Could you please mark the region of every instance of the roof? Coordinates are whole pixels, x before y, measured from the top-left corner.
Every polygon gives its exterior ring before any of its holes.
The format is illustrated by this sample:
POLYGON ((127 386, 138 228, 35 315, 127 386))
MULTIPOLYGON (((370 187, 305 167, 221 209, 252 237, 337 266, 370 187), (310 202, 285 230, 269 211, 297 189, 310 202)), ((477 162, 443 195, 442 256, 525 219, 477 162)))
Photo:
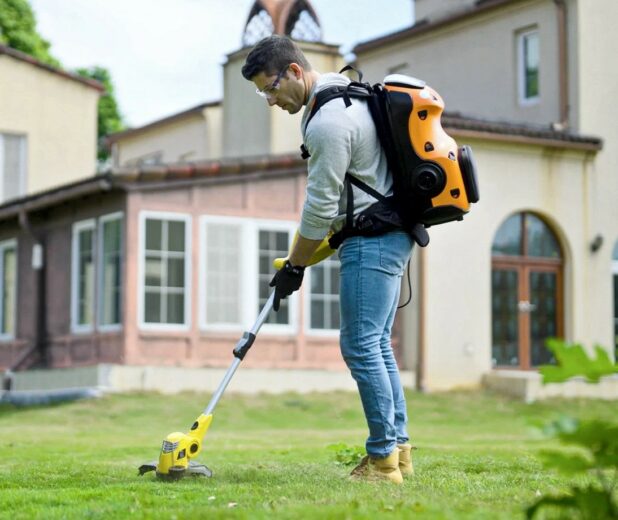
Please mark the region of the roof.
POLYGON ((7 46, 0 44, 0 55, 6 55, 20 61, 25 62, 54 74, 70 80, 78 82, 86 86, 94 89, 102 93, 105 91, 105 87, 100 83, 94 80, 88 79, 55 67, 46 64, 27 54, 7 46))
POLYGON ((455 112, 444 112, 442 119, 442 125, 448 132, 456 136, 520 143, 525 143, 552 147, 593 151, 600 151, 604 145, 600 137, 581 135, 567 130, 562 130, 558 127, 553 125, 544 125, 525 123, 517 123, 509 121, 500 121, 469 117, 455 112))
POLYGON ((147 191, 170 189, 199 184, 219 184, 243 182, 282 177, 289 178, 292 174, 301 175, 306 174, 306 164, 297 153, 274 156, 263 156, 199 162, 194 163, 144 166, 132 168, 119 168, 104 174, 65 184, 46 191, 11 200, 0 205, 0 221, 18 217, 20 213, 38 211, 80 198, 115 191, 125 192, 138 190, 147 191))
MULTIPOLYGON (((111 191, 141 191, 163 190, 202 184, 238 183, 275 178, 287 178, 291 175, 306 175, 306 164, 297 152, 293 154, 271 155, 213 160, 190 163, 159 165, 147 165, 117 168, 107 173, 60 186, 47 191, 12 200, 0 205, 0 221, 16 217, 22 212, 36 211, 78 198, 111 191)), ((600 138, 561 131, 545 126, 470 118, 457 113, 444 113, 442 123, 447 132, 457 137, 465 137, 535 145, 594 152, 601 150, 603 144, 600 138)))
POLYGON ((393 43, 421 34, 425 33, 450 24, 455 23, 502 6, 511 3, 519 2, 524 0, 477 0, 474 5, 463 8, 451 14, 431 20, 425 18, 418 21, 410 27, 376 38, 359 43, 352 50, 353 53, 358 54, 376 49, 386 44, 393 43))
POLYGON ((191 116, 201 114, 203 110, 209 107, 220 106, 222 101, 215 101, 203 103, 178 113, 170 115, 142 126, 110 134, 106 138, 109 144, 125 138, 140 134, 167 124, 178 121, 191 116))

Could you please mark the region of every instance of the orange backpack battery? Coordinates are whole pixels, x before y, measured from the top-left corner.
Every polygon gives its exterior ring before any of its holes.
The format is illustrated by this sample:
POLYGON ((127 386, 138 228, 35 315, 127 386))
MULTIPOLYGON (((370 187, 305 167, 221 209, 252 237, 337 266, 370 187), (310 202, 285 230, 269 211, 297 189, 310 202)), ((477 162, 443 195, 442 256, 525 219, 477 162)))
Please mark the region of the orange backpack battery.
MULTIPOLYGON (((363 74, 359 73, 359 81, 343 86, 329 87, 319 92, 307 121, 307 126, 315 113, 326 103, 337 98, 342 98, 347 107, 351 104, 350 98, 366 99, 393 177, 393 205, 407 229, 420 224, 425 227, 462 219, 469 210, 472 203, 479 202, 479 193, 475 163, 470 146, 459 147, 454 139, 445 132, 441 124, 441 115, 444 109, 444 102, 438 93, 421 80, 398 74, 387 76, 382 84, 371 85, 362 81, 363 74)), ((378 193, 360 181, 347 174, 345 180, 381 200, 378 193)), ((303 157, 309 157, 306 149, 302 145, 303 157)), ((341 72, 352 69, 346 66, 341 72)))

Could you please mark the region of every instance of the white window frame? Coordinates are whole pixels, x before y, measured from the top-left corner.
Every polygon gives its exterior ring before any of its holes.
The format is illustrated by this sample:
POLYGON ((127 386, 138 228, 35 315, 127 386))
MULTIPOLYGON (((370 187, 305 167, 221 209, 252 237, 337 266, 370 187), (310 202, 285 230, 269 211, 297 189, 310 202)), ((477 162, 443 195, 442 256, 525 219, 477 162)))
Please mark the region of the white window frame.
MULTIPOLYGON (((14 320, 15 328, 17 328, 17 289, 19 265, 18 256, 17 239, 8 239, 0 242, 0 296, 1 298, 4 291, 4 268, 5 270, 4 261, 4 251, 10 248, 14 248, 16 261, 15 264, 15 285, 13 293, 14 295, 13 308, 15 312, 14 320)), ((11 341, 15 339, 15 333, 5 333, 0 330, 0 341, 11 341)), ((4 317, 2 314, 2 307, 0 304, 0 323, 4 322, 4 317)))
MULTIPOLYGON (((209 215, 201 215, 199 221, 200 251, 199 258, 199 329, 205 332, 236 332, 250 328, 254 323, 258 315, 257 303, 259 298, 258 289, 259 272, 258 245, 259 231, 288 231, 288 251, 292 241, 298 223, 290 221, 209 215), (206 248, 207 239, 206 228, 207 224, 230 224, 240 226, 242 241, 244 248, 250 254, 242 255, 240 269, 242 294, 241 296, 240 323, 208 323, 206 312, 206 282, 208 270, 206 248)), ((266 333, 283 335, 296 334, 298 330, 299 299, 296 292, 289 299, 289 324, 274 324, 264 323, 261 330, 266 333)))
POLYGON ((140 330, 148 331, 188 332, 191 326, 192 276, 191 268, 192 264, 192 219, 190 215, 183 213, 159 211, 139 211, 139 248, 138 271, 138 325, 140 330), (144 275, 145 271, 145 260, 146 222, 149 219, 185 222, 185 260, 184 264, 185 272, 184 297, 184 322, 180 324, 158 324, 145 322, 145 307, 144 303, 145 293, 144 275))
POLYGON ((72 229, 71 256, 71 331, 75 334, 93 333, 96 323, 97 279, 96 275, 97 267, 97 238, 96 219, 92 218, 73 223, 72 229), (92 303, 93 314, 91 317, 91 324, 87 325, 78 324, 79 300, 78 290, 79 292, 78 268, 79 256, 78 241, 80 232, 90 229, 93 233, 93 263, 94 267, 93 278, 93 288, 95 292, 92 303))
POLYGON ((97 298, 96 321, 98 330, 104 332, 111 332, 121 330, 123 326, 123 313, 124 281, 123 262, 125 253, 124 234, 124 212, 120 211, 101 216, 98 221, 97 238, 96 264, 97 274, 97 298), (104 296, 103 283, 104 266, 103 253, 103 245, 104 235, 103 230, 104 224, 116 220, 121 220, 120 233, 120 255, 121 259, 120 272, 121 288, 120 303, 120 322, 116 324, 102 324, 103 294, 104 296))
MULTIPOLYGON (((305 316, 305 331, 308 335, 326 337, 330 338, 339 336, 340 329, 319 329, 311 327, 311 297, 312 293, 311 289, 312 285, 313 266, 307 269, 305 275, 306 279, 303 284, 306 288, 304 296, 304 308, 306 309, 305 316)), ((333 256, 337 256, 338 252, 335 252, 333 256)))
POLYGON ((22 138, 20 149, 20 160, 21 170, 19 173, 19 190, 18 197, 25 195, 27 190, 27 174, 28 170, 27 165, 27 154, 28 142, 27 135, 23 134, 6 132, 0 132, 0 204, 6 199, 4 192, 4 178, 5 174, 4 169, 4 137, 7 135, 22 138))
POLYGON ((520 106, 530 106, 539 104, 541 96, 540 95, 540 72, 541 68, 540 59, 540 51, 541 47, 540 32, 538 26, 518 33, 517 34, 517 46, 518 50, 517 54, 518 58, 517 68, 518 96, 520 106), (533 97, 526 97, 526 64, 525 47, 524 43, 526 38, 532 35, 536 35, 538 41, 539 49, 539 93, 533 97))
MULTIPOLYGON (((252 221, 254 226, 253 236, 256 243, 252 249, 255 253, 254 262, 254 273, 253 280, 256 296, 253 302, 253 315, 250 317, 252 325, 258 315, 257 302, 258 302, 259 274, 259 261, 258 257, 259 245, 259 231, 288 232, 288 253, 289 253, 296 230, 298 226, 297 222, 275 220, 257 219, 252 221)), ((299 298, 299 292, 295 292, 290 296, 286 298, 289 303, 289 324, 273 324, 265 322, 261 329, 265 332, 276 334, 296 334, 298 330, 299 298)), ((272 266, 272 274, 275 275, 275 270, 272 266)))

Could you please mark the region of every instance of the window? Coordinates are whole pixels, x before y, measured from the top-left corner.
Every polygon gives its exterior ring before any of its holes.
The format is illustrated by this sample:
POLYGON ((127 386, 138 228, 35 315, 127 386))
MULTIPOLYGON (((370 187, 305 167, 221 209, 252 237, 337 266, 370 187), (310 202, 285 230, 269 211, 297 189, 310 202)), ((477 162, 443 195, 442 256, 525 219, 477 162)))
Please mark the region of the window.
POLYGON ((121 324, 122 267, 123 250, 122 245, 123 217, 122 213, 115 213, 101 218, 99 222, 99 234, 100 240, 98 249, 99 287, 98 323, 100 329, 113 328, 121 324))
POLYGON ((612 256, 612 275, 614 279, 614 355, 615 355, 614 359, 618 362, 618 242, 617 240, 612 256))
MULTIPOLYGON (((267 301, 272 289, 269 285, 274 273, 273 262, 276 258, 286 257, 289 251, 289 231, 279 231, 259 229, 258 248, 258 303, 256 311, 256 316, 267 301)), ((265 323, 286 324, 290 324, 290 318, 289 297, 280 302, 279 311, 270 313, 265 323)))
POLYGON ((26 183, 27 141, 26 136, 0 133, 0 202, 19 197, 25 194, 26 190, 26 183))
POLYGON ((562 252, 558 239, 550 227, 537 215, 525 212, 512 215, 498 229, 492 247, 492 361, 494 367, 510 367, 526 369, 551 362, 552 356, 545 346, 545 340, 550 337, 560 337, 563 332, 563 267, 562 252))
MULTIPOLYGON (((201 250, 200 255, 200 327, 207 330, 238 330, 252 325, 273 289, 269 285, 274 273, 273 259, 287 256, 295 223, 287 222, 214 216, 203 216, 200 221, 201 250)), ((270 313, 262 329, 272 332, 293 333, 298 298, 294 295, 282 301, 279 312, 270 313)))
POLYGON ((7 340, 13 339, 15 335, 16 317, 17 268, 17 243, 14 239, 8 241, 0 242, 0 339, 7 340))
POLYGON ((332 256, 313 266, 308 270, 309 278, 305 283, 309 282, 309 303, 308 307, 309 311, 309 328, 312 332, 321 331, 338 331, 340 322, 339 305, 339 276, 340 264, 337 254, 332 255, 332 256))
POLYGON ((518 34, 518 55, 519 69, 518 74, 520 103, 524 105, 535 103, 539 100, 540 95, 539 80, 540 55, 539 40, 539 33, 536 29, 518 34))
POLYGON ((178 330, 189 327, 190 247, 190 220, 188 216, 170 213, 161 213, 141 212, 140 217, 140 324, 142 328, 178 330))
POLYGON ((234 327, 242 322, 243 304, 241 280, 242 272, 242 260, 243 228, 240 221, 234 221, 222 222, 214 221, 205 223, 202 241, 205 246, 204 279, 205 289, 205 301, 202 306, 205 311, 206 322, 210 325, 222 325, 234 327))
POLYGON ((73 227, 72 252, 72 326, 74 332, 88 332, 92 330, 94 325, 95 279, 95 220, 91 219, 76 223, 73 227))
POLYGON ((122 322, 122 309, 121 305, 122 291, 123 225, 123 214, 119 212, 103 216, 98 219, 89 219, 73 224, 72 253, 71 327, 74 333, 90 333, 96 328, 103 331, 118 329, 122 322))

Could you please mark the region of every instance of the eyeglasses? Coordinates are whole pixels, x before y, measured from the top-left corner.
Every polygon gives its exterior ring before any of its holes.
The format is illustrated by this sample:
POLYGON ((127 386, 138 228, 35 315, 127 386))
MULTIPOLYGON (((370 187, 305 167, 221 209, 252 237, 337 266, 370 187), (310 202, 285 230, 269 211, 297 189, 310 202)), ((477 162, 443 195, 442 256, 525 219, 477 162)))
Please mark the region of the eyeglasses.
POLYGON ((274 81, 269 85, 265 87, 261 90, 256 88, 256 93, 261 97, 267 100, 272 100, 277 93, 280 87, 280 82, 284 76, 288 69, 289 65, 286 65, 277 75, 274 81))

